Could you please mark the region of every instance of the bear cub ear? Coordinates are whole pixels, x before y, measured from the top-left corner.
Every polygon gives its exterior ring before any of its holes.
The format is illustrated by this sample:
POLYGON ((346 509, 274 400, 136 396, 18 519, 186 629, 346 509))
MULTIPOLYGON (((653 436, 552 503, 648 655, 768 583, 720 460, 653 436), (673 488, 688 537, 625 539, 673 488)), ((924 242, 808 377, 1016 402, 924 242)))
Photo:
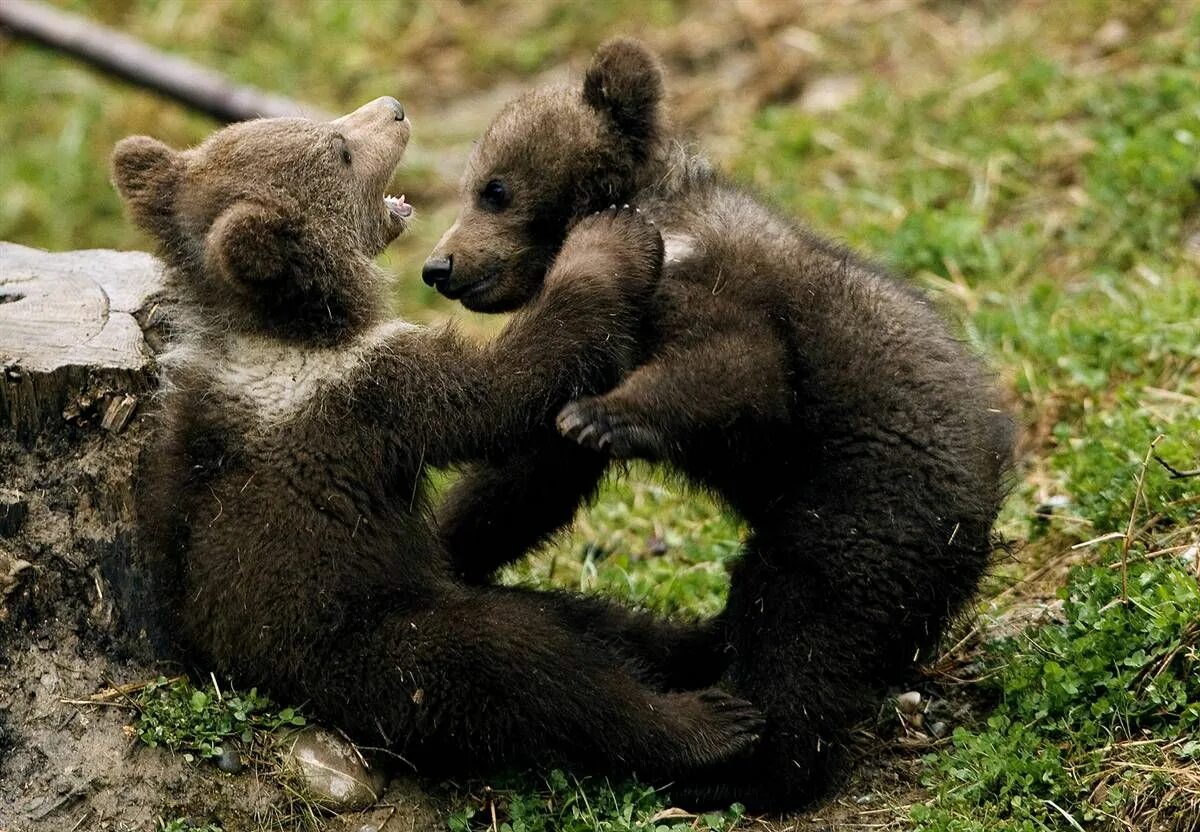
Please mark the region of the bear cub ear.
POLYGON ((174 196, 183 170, 183 160, 180 154, 163 143, 148 136, 130 136, 116 144, 112 157, 113 182, 128 205, 134 221, 145 230, 155 234, 164 240, 168 238, 172 230, 174 196))
POLYGON ((583 89, 584 100, 592 107, 608 115, 622 134, 639 141, 646 141, 652 137, 659 125, 659 109, 663 94, 663 75, 657 59, 637 40, 626 38, 618 38, 606 42, 597 50, 585 75, 583 89))
POLYGON ((273 283, 294 278, 311 266, 305 254, 304 236, 300 221, 291 212, 277 205, 269 205, 254 201, 244 200, 235 203, 222 212, 213 223, 206 236, 204 248, 205 261, 210 271, 231 282, 245 286, 257 283, 273 283))

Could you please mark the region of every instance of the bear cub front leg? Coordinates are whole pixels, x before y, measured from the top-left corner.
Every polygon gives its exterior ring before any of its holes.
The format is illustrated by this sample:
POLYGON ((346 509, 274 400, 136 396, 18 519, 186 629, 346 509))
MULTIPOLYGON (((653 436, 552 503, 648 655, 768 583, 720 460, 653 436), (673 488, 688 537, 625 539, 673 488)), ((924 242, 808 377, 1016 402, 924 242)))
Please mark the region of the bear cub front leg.
MULTIPOLYGON (((568 405, 560 412, 556 422, 560 433, 581 445, 617 458, 654 457, 665 437, 629 412, 623 412, 616 402, 609 402, 605 396, 583 396, 568 405)), ((660 234, 651 221, 643 217, 638 209, 627 204, 619 207, 614 206, 585 218, 575 225, 555 263, 556 269, 567 259, 596 252, 624 251, 625 256, 648 263, 658 263, 660 270, 664 252, 664 245, 660 234)))

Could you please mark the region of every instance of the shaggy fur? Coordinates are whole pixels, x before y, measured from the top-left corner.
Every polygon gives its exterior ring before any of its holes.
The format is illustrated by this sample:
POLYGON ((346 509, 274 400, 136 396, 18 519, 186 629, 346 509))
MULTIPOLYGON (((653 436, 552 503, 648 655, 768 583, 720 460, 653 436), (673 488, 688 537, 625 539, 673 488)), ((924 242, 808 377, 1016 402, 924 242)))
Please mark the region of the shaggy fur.
POLYGON ((449 330, 431 331, 384 319, 374 258, 402 229, 408 208, 382 193, 408 142, 409 126, 395 100, 382 98, 331 124, 284 118, 230 126, 193 150, 177 152, 144 136, 124 140, 114 151, 114 176, 136 222, 159 239, 179 305, 183 343, 166 361, 170 386, 139 502, 142 547, 166 586, 178 588, 177 627, 195 658, 243 685, 258 685, 344 728, 362 742, 393 748, 425 772, 458 772, 537 761, 672 776, 750 748, 763 724, 758 711, 718 689, 669 693, 660 683, 676 671, 668 662, 704 640, 693 631, 590 598, 463 584, 427 518, 425 468, 486 457, 546 433, 554 414, 575 395, 612 386, 630 360, 639 314, 660 275, 659 234, 629 211, 605 212, 578 225, 547 277, 542 296, 486 348, 471 347, 449 330))
MULTIPOLYGON (((767 711, 769 731, 752 763, 713 768, 685 782, 697 799, 739 800, 757 807, 794 805, 818 795, 829 781, 849 729, 942 633, 948 620, 971 598, 990 555, 990 529, 1002 500, 1002 475, 1010 459, 1010 424, 984 374, 922 296, 851 253, 796 226, 729 184, 674 142, 661 108, 662 78, 656 60, 634 41, 618 40, 601 47, 581 87, 557 86, 532 91, 505 107, 478 143, 462 181, 462 213, 431 256, 453 267, 432 274, 443 293, 481 311, 517 308, 538 292, 545 269, 574 219, 604 204, 632 201, 663 230, 666 268, 640 339, 641 366, 611 391, 572 402, 557 417, 561 433, 582 447, 568 453, 549 440, 498 468, 473 471, 450 495, 441 512, 443 533, 465 579, 479 582, 569 521, 579 501, 592 493, 608 457, 663 461, 719 495, 748 522, 751 532, 731 578, 730 602, 714 627, 726 650, 710 674, 767 711), (496 181, 508 203, 495 205, 496 181)), ((694 673, 680 684, 704 684, 694 673)))

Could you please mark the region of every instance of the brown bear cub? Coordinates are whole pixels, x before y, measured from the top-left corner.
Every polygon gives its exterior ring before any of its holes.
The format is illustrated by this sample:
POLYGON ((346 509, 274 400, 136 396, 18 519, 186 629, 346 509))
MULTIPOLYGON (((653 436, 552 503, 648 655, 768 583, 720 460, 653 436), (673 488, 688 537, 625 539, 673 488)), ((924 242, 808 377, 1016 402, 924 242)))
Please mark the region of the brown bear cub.
POLYGON ((850 729, 943 633, 947 622, 971 598, 988 561, 1010 448, 1010 425, 985 374, 922 296, 852 253, 796 226, 727 182, 675 140, 663 113, 663 79, 657 60, 635 41, 615 40, 599 49, 580 86, 551 86, 522 95, 502 110, 475 148, 463 177, 461 214, 425 264, 425 280, 473 310, 516 309, 545 291, 542 280, 574 221, 603 206, 632 202, 661 229, 667 250, 664 272, 640 334, 640 366, 609 392, 581 397, 560 412, 557 426, 579 446, 568 454, 548 440, 499 467, 475 469, 453 490, 441 512, 442 530, 463 577, 478 582, 570 520, 579 500, 591 494, 608 458, 663 461, 726 500, 752 530, 732 575, 729 603, 712 630, 725 655, 711 676, 767 711, 767 733, 751 764, 719 765, 684 780, 683 793, 704 800, 739 800, 758 807, 793 805, 818 795, 829 781, 850 729))
POLYGON ((424 468, 486 458, 535 436, 572 397, 611 387, 629 363, 640 315, 661 271, 660 235, 630 211, 607 212, 578 225, 547 275, 542 296, 488 347, 472 347, 449 330, 431 331, 385 318, 380 272, 371 261, 401 231, 412 209, 383 192, 409 141, 409 124, 396 100, 383 97, 330 124, 291 118, 230 125, 193 150, 178 152, 148 137, 128 137, 114 150, 114 177, 135 221, 158 239, 178 305, 180 346, 164 359, 169 384, 139 506, 142 552, 174 594, 175 625, 194 659, 244 685, 259 685, 374 745, 387 745, 428 773, 546 762, 675 776, 747 751, 762 728, 759 712, 718 689, 671 692, 664 685, 674 655, 688 654, 695 632, 589 598, 465 584, 457 578, 429 517, 424 468))

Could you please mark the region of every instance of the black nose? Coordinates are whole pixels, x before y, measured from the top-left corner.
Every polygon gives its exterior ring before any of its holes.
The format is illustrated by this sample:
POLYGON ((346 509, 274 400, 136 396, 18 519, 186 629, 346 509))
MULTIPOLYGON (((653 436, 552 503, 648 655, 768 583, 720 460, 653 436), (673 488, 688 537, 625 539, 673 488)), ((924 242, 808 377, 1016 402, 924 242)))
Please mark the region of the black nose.
POLYGON ((445 256, 435 256, 428 258, 423 267, 422 275, 425 283, 430 286, 435 286, 440 289, 449 282, 452 272, 452 255, 445 256))
POLYGON ((383 98, 391 107, 395 115, 395 118, 398 122, 404 120, 405 116, 405 111, 403 106, 395 97, 387 96, 383 98))

